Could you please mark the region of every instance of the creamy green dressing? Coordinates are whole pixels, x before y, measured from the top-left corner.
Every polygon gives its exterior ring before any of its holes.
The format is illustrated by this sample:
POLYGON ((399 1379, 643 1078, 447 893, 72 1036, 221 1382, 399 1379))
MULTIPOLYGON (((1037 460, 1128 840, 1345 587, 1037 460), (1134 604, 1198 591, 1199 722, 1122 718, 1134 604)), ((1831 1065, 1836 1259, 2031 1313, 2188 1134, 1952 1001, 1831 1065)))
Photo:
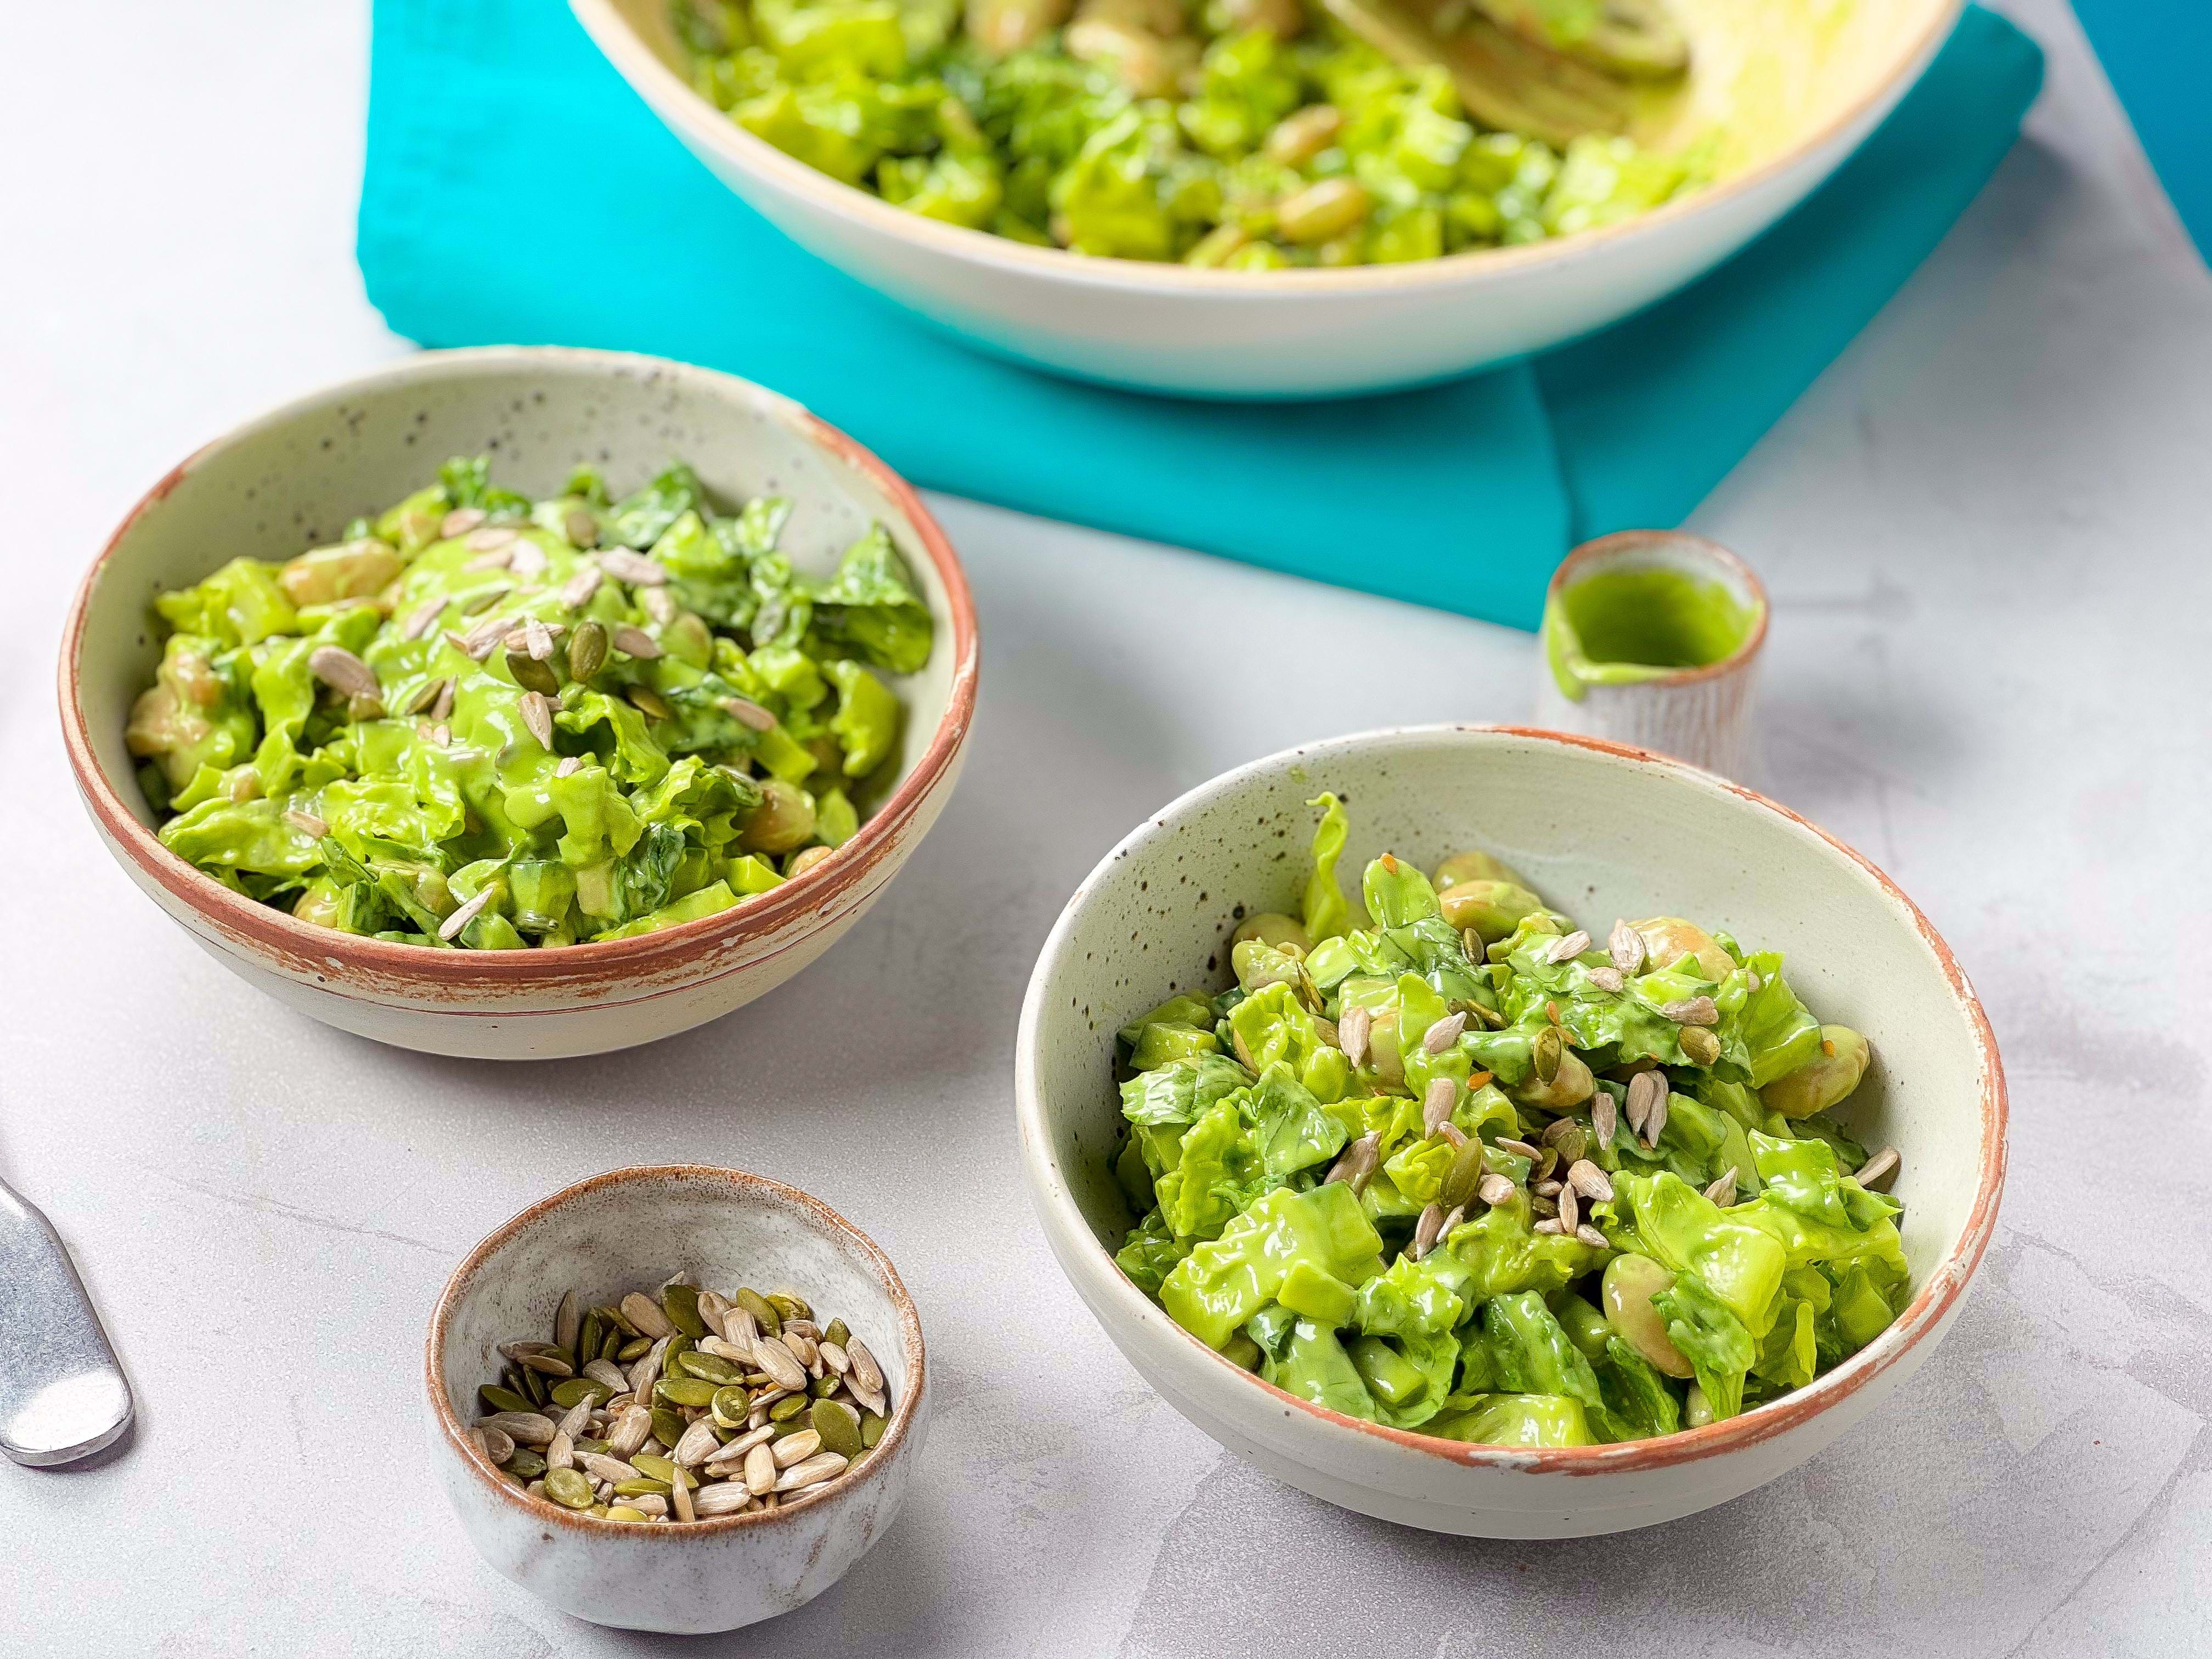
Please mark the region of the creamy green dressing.
POLYGON ((1742 647, 1754 629, 1758 613, 1717 581, 1665 568, 1607 569, 1565 586, 1547 606, 1542 636, 1548 662, 1564 696, 1578 701, 1590 685, 1635 684, 1723 662, 1742 647))

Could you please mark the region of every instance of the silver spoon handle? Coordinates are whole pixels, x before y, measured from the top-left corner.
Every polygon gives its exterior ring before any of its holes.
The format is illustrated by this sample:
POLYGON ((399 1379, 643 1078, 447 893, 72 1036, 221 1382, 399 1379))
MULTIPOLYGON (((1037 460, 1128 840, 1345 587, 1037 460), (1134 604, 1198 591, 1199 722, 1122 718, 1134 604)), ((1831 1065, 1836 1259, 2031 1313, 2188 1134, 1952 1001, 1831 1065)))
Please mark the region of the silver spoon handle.
POLYGON ((131 1391, 70 1255, 43 1213, 0 1182, 0 1450, 19 1463, 50 1467, 91 1455, 113 1443, 131 1423, 133 1411, 131 1391))

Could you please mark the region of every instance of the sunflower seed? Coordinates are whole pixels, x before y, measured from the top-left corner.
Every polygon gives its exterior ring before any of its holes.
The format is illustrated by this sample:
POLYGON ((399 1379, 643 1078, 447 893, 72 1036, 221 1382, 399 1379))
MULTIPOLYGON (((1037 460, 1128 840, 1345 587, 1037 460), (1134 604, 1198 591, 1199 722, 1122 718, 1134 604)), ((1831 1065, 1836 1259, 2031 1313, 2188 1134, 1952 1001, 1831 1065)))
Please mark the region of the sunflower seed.
POLYGON ((623 1501, 627 1506, 640 1512, 646 1516, 656 1518, 665 1516, 669 1513, 669 1503, 666 1498, 656 1493, 643 1493, 627 1498, 623 1501))
POLYGON ((308 666, 313 676, 348 696, 381 697, 381 686, 374 673, 352 652, 337 646, 325 645, 316 647, 308 656, 308 666))
POLYGON ((755 1364, 780 1387, 793 1392, 804 1390, 809 1380, 803 1364, 780 1338, 763 1336, 753 1347, 755 1364))
POLYGON ((399 632, 403 640, 410 642, 420 640, 428 634, 442 614, 447 601, 444 596, 439 595, 425 599, 406 616, 401 625, 399 632))
POLYGON ((1710 1066, 1718 1059, 1721 1052, 1720 1041, 1712 1031, 1696 1026, 1686 1026, 1678 1034, 1680 1045, 1686 1058, 1697 1065, 1710 1066))
POLYGON ((602 551, 597 556, 599 566, 608 575, 634 586, 656 586, 665 585, 669 580, 666 569, 654 561, 629 550, 613 549, 602 551))
POLYGON ((499 1429, 520 1445, 536 1448, 549 1444, 557 1430, 551 1419, 532 1413, 502 1412, 495 1413, 482 1420, 482 1426, 499 1429))
POLYGON ((555 776, 566 777, 573 775, 581 768, 582 762, 580 757, 569 756, 562 758, 555 767, 555 776))
POLYGON ((441 680, 438 696, 426 713, 426 717, 434 722, 444 722, 452 713, 455 695, 455 683, 451 678, 441 680))
POLYGON ((1614 1189, 1609 1176, 1597 1164, 1585 1159, 1577 1161, 1569 1169, 1566 1178, 1568 1184, 1583 1196, 1595 1202, 1606 1202, 1613 1200, 1614 1189))
POLYGON ((1547 1235, 1559 1235, 1571 1231, 1563 1225, 1561 1217, 1551 1216, 1534 1221, 1532 1229, 1533 1233, 1547 1235))
POLYGON ((1456 1085, 1449 1077, 1439 1077, 1431 1080, 1425 1093, 1423 1115, 1425 1134, 1434 1135, 1443 1123, 1448 1121, 1456 1103, 1456 1085))
MULTIPOLYGON (((1356 1194, 1363 1193, 1379 1163, 1381 1132, 1371 1132, 1352 1143, 1326 1173, 1322 1185, 1342 1180, 1350 1185, 1356 1194)), ((852 1349, 848 1346, 848 1358, 852 1349)))
POLYGON ((1422 1039, 1425 1050, 1431 1055, 1441 1055, 1458 1041, 1466 1028, 1467 1016, 1462 1012, 1449 1014, 1431 1024, 1425 1032, 1422 1039))
POLYGON ((640 590, 635 596, 638 605, 652 621, 665 626, 673 622, 680 609, 675 595, 665 587, 647 586, 640 590))
POLYGON ((675 1328, 657 1300, 634 1291, 625 1295, 619 1304, 620 1310, 642 1335, 658 1340, 673 1335, 675 1328))
POLYGON ((826 1367, 833 1373, 842 1376, 850 1370, 850 1362, 842 1345, 824 1340, 819 1346, 819 1353, 826 1367))
POLYGON ((1530 1189, 1533 1194, 1539 1197, 1555 1198, 1565 1185, 1563 1182, 1556 1180, 1542 1180, 1531 1182, 1530 1189))
POLYGON ((844 1472, 848 1464, 847 1458, 836 1453, 821 1452, 783 1470, 775 1480, 773 1489, 779 1493, 793 1492, 824 1483, 844 1472))
POLYGON ((690 1467, 704 1462, 721 1445, 711 1417, 703 1417, 690 1425, 671 1453, 672 1460, 681 1466, 690 1467))
POLYGON ((1624 975, 1640 972, 1646 958, 1646 949, 1641 935, 1624 920, 1617 920, 1608 938, 1608 952, 1615 967, 1624 975))
POLYGON ((283 815, 286 821, 314 840, 319 841, 329 834, 329 827, 325 820, 317 815, 301 809, 291 809, 285 811, 283 815))
POLYGON ((525 693, 520 701, 520 712, 525 725, 541 744, 550 750, 554 741, 554 718, 552 704, 544 694, 535 690, 525 693))
POLYGON ((619 624, 611 630, 611 641, 614 647, 635 658, 649 660, 659 659, 664 653, 659 644, 641 629, 630 624, 619 624))
POLYGON ((638 1451, 651 1435, 651 1412, 644 1406, 632 1405, 623 1409, 616 1419, 606 1437, 611 1453, 626 1459, 638 1451))
POLYGON ((1492 1172, 1484 1176, 1477 1187, 1477 1194, 1486 1204, 1494 1207, 1510 1201, 1518 1189, 1511 1180, 1502 1173, 1492 1172))
POLYGON ((1737 1170, 1732 1166, 1705 1188, 1705 1196, 1715 1205, 1723 1207, 1732 1205, 1735 1200, 1737 1183, 1737 1170))
POLYGON ((526 538, 518 541, 514 549, 510 566, 514 573, 526 580, 533 580, 544 574, 549 562, 545 551, 534 541, 526 538))
POLYGON ((1591 941, 1589 934, 1585 931, 1578 929, 1554 942, 1547 951, 1546 962, 1554 965, 1568 962, 1590 948, 1591 941))
POLYGON ((1709 1027, 1717 1024, 1718 1011, 1712 999, 1702 994, 1694 997, 1673 1000, 1661 1006, 1659 1011, 1662 1016, 1680 1024, 1709 1027))
POLYGON ((479 662, 484 660, 507 632, 510 623, 504 617, 494 617, 477 623, 465 635, 457 635, 449 631, 446 637, 465 654, 479 662))
POLYGON ((1574 1235, 1578 1241, 1594 1249, 1604 1249, 1612 1248, 1610 1243, 1601 1231, 1593 1225, 1585 1223, 1577 1228, 1574 1235))
POLYGON ((638 1471, 631 1465, 617 1456, 603 1454, 580 1453, 576 1460, 582 1468, 594 1478, 611 1482, 640 1479, 638 1471))
POLYGON ((1557 1195, 1558 1213, 1564 1232, 1572 1233, 1580 1224, 1581 1218, 1579 1200, 1577 1191, 1572 1186, 1563 1185, 1557 1195))
POLYGON ((514 526, 485 525, 473 530, 465 536, 463 544, 470 550, 479 552, 493 550, 508 546, 519 538, 520 531, 514 526))
POLYGON ((1650 1109, 1645 1116, 1643 1134, 1647 1147, 1656 1147, 1666 1125, 1669 1113, 1669 1094, 1662 1080, 1662 1085, 1651 1094, 1650 1109))
POLYGON ((1630 1079, 1626 1091, 1626 1115, 1631 1129, 1640 1136, 1650 1109, 1655 1092, 1663 1092, 1666 1085, 1663 1075, 1654 1070, 1646 1070, 1635 1074, 1630 1079))
POLYGON ((1440 1205, 1432 1202, 1425 1206, 1418 1218, 1412 1240, 1405 1252, 1408 1259, 1417 1262, 1425 1256, 1433 1245, 1441 1231, 1444 1212, 1440 1205))
POLYGON ((582 1369, 583 1376, 602 1382, 619 1394, 629 1391, 628 1376, 617 1366, 603 1358, 594 1358, 586 1363, 582 1369))
POLYGON ((574 1462, 573 1439, 568 1434, 557 1431, 544 1453, 548 1470, 571 1468, 574 1462))
POLYGON ((888 1395, 884 1391, 869 1389, 848 1376, 846 1384, 847 1389, 863 1408, 880 1417, 889 1415, 888 1395))
POLYGON ((1516 1139, 1499 1138, 1494 1143, 1498 1149, 1527 1158, 1533 1165, 1540 1162, 1542 1153, 1537 1146, 1516 1139))
POLYGON ((471 1437, 477 1442, 490 1462, 496 1465, 503 1465, 514 1455, 517 1443, 505 1431, 486 1421, 477 1425, 470 1431, 471 1437))
POLYGON ((690 1502, 695 1519, 708 1519, 742 1512, 753 1503, 752 1494, 742 1483, 726 1483, 705 1487, 691 1497, 690 1502))
POLYGON ((440 925, 437 934, 440 939, 450 941, 465 930, 468 924, 486 908, 496 894, 497 889, 488 884, 483 890, 455 909, 440 925))
POLYGON ((503 569, 511 566, 514 556, 511 549, 502 547, 482 553, 465 562, 460 568, 465 574, 497 568, 503 569))
POLYGON ((550 659, 555 647, 555 635, 545 622, 532 617, 524 622, 525 648, 529 657, 541 662, 550 659))
POLYGON ((818 1432, 810 1428, 791 1435, 774 1443, 771 1448, 775 1462, 779 1468, 787 1468, 816 1454, 822 1448, 822 1438, 818 1432))
POLYGON ((597 566, 588 565, 578 570, 559 590, 557 597, 561 603, 571 609, 580 609, 588 604, 604 580, 604 574, 597 566))
POLYGON ((1618 1129, 1618 1107, 1608 1092, 1600 1088, 1592 1100, 1592 1126, 1601 1149, 1610 1151, 1618 1129))
POLYGON ((731 697, 722 701, 721 707, 739 723, 754 731, 764 732, 774 728, 777 723, 776 717, 763 706, 742 697, 731 697))
POLYGON ((441 539, 451 539, 465 536, 485 522, 487 515, 479 507, 456 507, 447 514, 437 527, 441 539))
POLYGON ((1364 1007, 1355 1006, 1343 1013, 1338 1023, 1340 1047, 1348 1062, 1356 1067, 1366 1062, 1372 1025, 1372 1012, 1364 1007))
POLYGON ((1603 966, 1589 970, 1588 978, 1590 983, 1610 994, 1619 994, 1624 991, 1626 981, 1623 974, 1617 967, 1603 966))
POLYGON ((1870 1191, 1887 1185, 1893 1180, 1901 1164, 1900 1154, 1893 1147, 1878 1151, 1856 1172, 1853 1177, 1863 1188, 1870 1191))
POLYGON ((746 1454, 742 1470, 743 1480, 748 1490, 757 1496, 775 1490, 777 1472, 770 1445, 763 1443, 755 1446, 746 1454))

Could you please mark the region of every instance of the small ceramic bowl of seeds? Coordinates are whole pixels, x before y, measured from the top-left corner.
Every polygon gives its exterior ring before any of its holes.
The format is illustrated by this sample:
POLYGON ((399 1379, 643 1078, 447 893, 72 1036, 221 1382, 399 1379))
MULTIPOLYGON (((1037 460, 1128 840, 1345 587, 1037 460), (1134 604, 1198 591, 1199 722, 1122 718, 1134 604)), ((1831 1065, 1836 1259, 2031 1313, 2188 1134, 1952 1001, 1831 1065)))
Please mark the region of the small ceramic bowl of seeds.
POLYGON ((471 1252, 447 1285, 433 1316, 425 1358, 434 1457, 463 1528, 492 1567, 568 1613, 602 1625, 678 1633, 732 1630, 800 1606, 836 1582, 890 1525, 902 1501, 926 1417, 926 1369, 919 1320, 894 1267, 874 1243, 823 1204, 793 1188, 741 1171, 679 1164, 619 1170, 571 1186, 508 1221, 471 1252))

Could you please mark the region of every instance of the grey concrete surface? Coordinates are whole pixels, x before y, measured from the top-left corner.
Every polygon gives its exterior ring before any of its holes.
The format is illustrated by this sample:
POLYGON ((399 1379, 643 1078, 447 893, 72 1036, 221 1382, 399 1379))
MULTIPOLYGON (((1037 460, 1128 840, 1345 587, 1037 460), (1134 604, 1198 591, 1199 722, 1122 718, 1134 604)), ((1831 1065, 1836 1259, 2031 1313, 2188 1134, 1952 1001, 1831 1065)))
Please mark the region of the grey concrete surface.
POLYGON ((1369 1650, 1446 1658, 1564 1648, 1633 1656, 2184 1654, 2203 1651, 2212 1578, 2212 1218, 2194 1188, 2211 1158, 2206 861, 2212 297, 2059 0, 2011 8, 2053 51, 2051 84, 2026 143, 1923 271, 1697 516, 1766 571, 1778 602, 1764 732, 1766 784, 1881 861, 1945 930, 1987 1000, 2013 1081, 2014 1170, 1996 1243, 1954 1335, 1897 1402, 1793 1477, 1692 1522, 1613 1539, 1547 1547, 1442 1540, 1337 1513, 1231 1461, 1149 1395, 1060 1280, 1016 1182, 1008 1081, 1016 1006, 1035 950, 1079 877, 1144 811, 1226 766, 1302 738, 1392 722, 1516 717, 1528 707, 1532 645, 1513 633, 956 501, 938 503, 971 567, 987 629, 985 700, 967 777, 939 829, 872 916, 800 980, 714 1027, 627 1056, 506 1069, 387 1052, 289 1015, 228 975, 139 896, 100 850, 74 799, 54 728, 51 661, 65 595, 120 509, 196 442, 300 388, 402 351, 364 303, 349 256, 367 25, 359 3, 0 8, 0 426, 9 627, 0 665, 0 861, 11 876, 0 1041, 0 1168, 52 1215, 98 1295, 143 1405, 127 1448, 74 1474, 0 1468, 0 1653, 608 1656, 662 1647, 554 1614, 477 1564, 426 1475, 415 1358, 431 1297, 459 1255, 498 1220, 560 1183, 617 1163, 674 1158, 744 1164, 819 1192, 886 1244, 921 1300, 941 1374, 935 1436, 904 1519, 839 1589, 776 1625, 690 1653, 1240 1656, 1369 1650), (1389 667, 1359 678, 1241 671, 1238 651, 1312 638, 1317 625, 1389 667))

